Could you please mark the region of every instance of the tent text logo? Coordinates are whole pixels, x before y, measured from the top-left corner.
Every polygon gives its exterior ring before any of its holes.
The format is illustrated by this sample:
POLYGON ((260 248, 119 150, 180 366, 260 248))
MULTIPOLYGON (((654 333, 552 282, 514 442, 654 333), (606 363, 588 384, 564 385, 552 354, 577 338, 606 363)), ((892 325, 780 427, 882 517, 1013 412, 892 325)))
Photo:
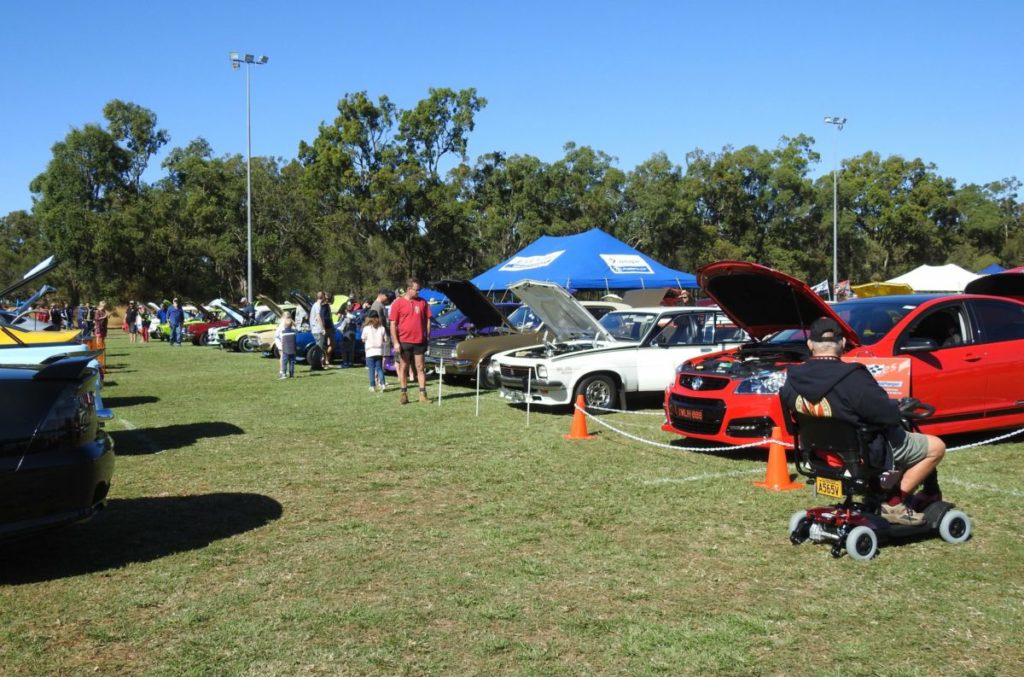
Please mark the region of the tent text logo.
POLYGON ((516 256, 512 258, 502 266, 499 270, 504 271, 514 272, 546 267, 552 263, 563 254, 565 250, 559 250, 548 254, 535 256, 516 256))
POLYGON ((612 273, 617 274, 652 274, 654 272, 648 263, 639 255, 625 254, 601 254, 600 256, 608 266, 612 273))

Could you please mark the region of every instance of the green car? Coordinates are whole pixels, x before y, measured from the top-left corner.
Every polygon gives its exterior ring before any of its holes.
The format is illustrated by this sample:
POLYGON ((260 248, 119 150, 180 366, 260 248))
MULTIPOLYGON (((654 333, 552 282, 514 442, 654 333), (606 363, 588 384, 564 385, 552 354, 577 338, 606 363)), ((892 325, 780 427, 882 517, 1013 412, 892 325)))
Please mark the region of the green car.
POLYGON ((295 306, 288 304, 280 305, 261 295, 256 298, 261 303, 256 308, 256 323, 244 326, 244 316, 240 310, 219 299, 211 304, 223 311, 241 325, 233 328, 219 328, 211 331, 216 333, 210 335, 209 341, 211 345, 218 343, 226 350, 230 350, 238 352, 253 352, 259 349, 259 344, 250 335, 276 327, 282 313, 286 310, 293 310, 295 306))

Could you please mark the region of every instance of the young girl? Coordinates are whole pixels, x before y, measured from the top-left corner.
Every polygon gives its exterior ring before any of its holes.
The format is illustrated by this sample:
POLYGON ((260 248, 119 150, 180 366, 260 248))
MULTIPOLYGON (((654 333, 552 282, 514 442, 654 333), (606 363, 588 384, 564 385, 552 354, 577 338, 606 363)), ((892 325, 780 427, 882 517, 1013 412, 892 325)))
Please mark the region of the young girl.
POLYGON ((375 392, 378 388, 382 393, 385 388, 383 365, 382 366, 385 331, 381 323, 377 311, 370 310, 367 316, 362 329, 361 337, 364 343, 366 362, 369 373, 369 392, 375 392))
POLYGON ((279 379, 293 378, 296 359, 296 330, 290 312, 285 312, 281 321, 275 333, 275 342, 278 347, 280 355, 280 370, 279 379))

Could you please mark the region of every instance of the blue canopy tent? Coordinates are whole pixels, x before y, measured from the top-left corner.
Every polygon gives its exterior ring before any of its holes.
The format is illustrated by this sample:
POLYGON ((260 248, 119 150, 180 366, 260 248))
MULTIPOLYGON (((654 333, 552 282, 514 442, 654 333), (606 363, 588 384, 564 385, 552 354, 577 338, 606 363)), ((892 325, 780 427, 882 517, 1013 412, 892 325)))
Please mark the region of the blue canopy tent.
POLYGON ((695 275, 670 269, 599 229, 595 228, 582 233, 566 236, 543 236, 507 260, 474 278, 472 282, 484 292, 507 289, 510 285, 525 278, 554 283, 567 289, 584 290, 619 290, 666 287, 693 288, 697 286, 695 275))
POLYGON ((992 264, 977 272, 980 275, 986 275, 999 273, 1003 272, 1007 269, 999 264, 992 264))

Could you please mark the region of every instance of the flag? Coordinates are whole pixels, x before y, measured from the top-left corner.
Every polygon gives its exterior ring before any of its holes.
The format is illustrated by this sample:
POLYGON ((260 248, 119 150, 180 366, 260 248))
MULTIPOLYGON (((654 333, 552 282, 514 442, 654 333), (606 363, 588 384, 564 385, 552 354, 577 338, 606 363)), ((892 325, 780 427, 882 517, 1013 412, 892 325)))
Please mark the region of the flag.
POLYGON ((838 282, 836 289, 836 300, 843 300, 854 297, 849 280, 838 282))
POLYGON ((826 298, 829 296, 830 287, 827 279, 815 285, 810 290, 821 297, 826 298))

